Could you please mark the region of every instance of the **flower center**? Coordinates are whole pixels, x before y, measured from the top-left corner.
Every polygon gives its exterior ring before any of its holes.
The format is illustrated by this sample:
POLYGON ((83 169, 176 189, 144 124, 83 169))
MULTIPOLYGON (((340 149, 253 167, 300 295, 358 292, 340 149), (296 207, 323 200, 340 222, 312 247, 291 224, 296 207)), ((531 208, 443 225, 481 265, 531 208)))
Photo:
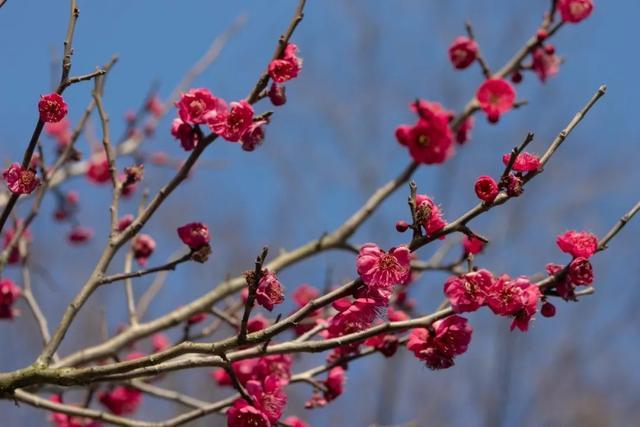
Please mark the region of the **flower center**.
POLYGON ((418 145, 423 146, 427 146, 430 142, 430 140, 428 136, 424 134, 420 134, 417 139, 418 145))
POLYGON ((573 15, 580 15, 584 12, 586 8, 585 5, 580 2, 573 2, 570 6, 570 10, 573 15))
POLYGON ((491 93, 489 96, 489 101, 488 99, 489 104, 494 105, 492 106, 497 106, 500 104, 501 98, 498 94, 494 93, 491 93))
POLYGON ((190 109, 192 110, 192 114, 197 115, 198 115, 202 114, 205 109, 205 105, 203 101, 195 99, 196 100, 191 101, 189 105, 190 109))
POLYGON ((381 257, 379 264, 379 268, 383 270, 391 270, 397 268, 398 264, 396 258, 390 254, 386 254, 381 257))

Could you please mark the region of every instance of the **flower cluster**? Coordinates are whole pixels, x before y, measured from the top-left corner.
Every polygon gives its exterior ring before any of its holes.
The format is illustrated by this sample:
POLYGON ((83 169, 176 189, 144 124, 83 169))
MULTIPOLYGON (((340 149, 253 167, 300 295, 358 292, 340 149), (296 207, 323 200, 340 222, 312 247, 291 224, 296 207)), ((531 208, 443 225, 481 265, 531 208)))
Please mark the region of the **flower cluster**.
POLYGON ((207 88, 196 88, 182 94, 176 105, 179 117, 172 121, 171 134, 180 141, 182 147, 187 151, 193 150, 198 144, 201 136, 198 126, 207 124, 212 132, 231 142, 241 142, 244 148, 251 152, 262 139, 265 133, 261 127, 267 123, 266 119, 255 120, 253 107, 247 101, 243 100, 236 102, 232 102, 228 105, 224 100, 215 96, 207 88))
POLYGON ((294 44, 289 42, 286 46, 281 57, 272 61, 268 67, 268 73, 273 82, 267 94, 274 106, 280 106, 286 104, 286 94, 285 87, 281 84, 297 77, 301 70, 303 62, 298 55, 298 47, 294 44))
POLYGON ((117 386, 108 391, 102 391, 98 396, 100 403, 106 407, 111 412, 116 415, 127 415, 136 412, 142 401, 142 392, 131 387, 125 386, 117 386))
POLYGON ((592 285, 594 280, 593 269, 589 259, 598 250, 598 239, 594 234, 587 232, 579 232, 574 230, 570 230, 558 236, 556 242, 561 251, 570 254, 573 258, 571 262, 566 266, 553 263, 547 264, 546 269, 550 275, 556 276, 555 288, 559 295, 566 300, 575 300, 575 290, 577 286, 585 286, 592 285))
POLYGON ((537 311, 537 304, 542 295, 538 286, 529 282, 528 278, 522 277, 513 280, 507 275, 502 275, 496 279, 489 270, 482 269, 468 273, 451 277, 444 283, 444 293, 448 298, 455 313, 473 312, 486 305, 497 315, 514 318, 510 329, 517 327, 522 331, 527 331, 531 320, 537 311))
POLYGON ((453 315, 437 321, 432 324, 429 328, 417 328, 412 330, 407 343, 407 347, 418 359, 423 360, 430 369, 445 369, 454 365, 454 358, 466 352, 471 339, 473 330, 466 319, 459 316, 453 315))

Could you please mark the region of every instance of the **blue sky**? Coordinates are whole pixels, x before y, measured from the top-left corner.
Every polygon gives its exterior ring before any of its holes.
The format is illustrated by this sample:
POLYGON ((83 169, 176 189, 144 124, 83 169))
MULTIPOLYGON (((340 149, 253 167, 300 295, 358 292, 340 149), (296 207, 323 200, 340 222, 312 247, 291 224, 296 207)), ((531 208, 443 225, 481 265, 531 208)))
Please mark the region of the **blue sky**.
MULTIPOLYGON (((292 248, 339 225, 378 187, 408 163, 407 153, 393 139, 394 126, 414 120, 406 105, 416 97, 437 101, 454 110, 460 109, 483 80, 477 69, 454 73, 445 54, 451 40, 464 32, 464 20, 473 22, 481 48, 495 70, 535 31, 547 1, 453 0, 446 2, 410 0, 309 1, 305 19, 294 36, 305 62, 301 77, 287 86, 289 102, 275 113, 262 149, 246 154, 230 143, 216 143, 205 157, 205 163, 145 229, 158 240, 158 249, 151 261, 161 262, 179 247, 174 228, 191 220, 203 220, 212 227, 214 256, 205 266, 190 265, 175 272, 148 315, 154 317, 203 293, 227 275, 247 269, 261 246, 292 248)), ((495 271, 516 275, 539 273, 547 262, 567 261, 554 245, 555 236, 569 228, 587 229, 601 235, 638 200, 640 179, 636 101, 640 96, 637 75, 639 62, 633 35, 640 6, 635 0, 599 1, 592 17, 579 25, 567 25, 552 42, 566 60, 559 74, 543 85, 530 73, 518 88, 518 97, 529 101, 529 105, 504 117, 497 127, 478 117, 471 142, 443 167, 424 167, 415 175, 419 188, 439 201, 450 220, 476 203, 472 188, 476 176, 501 172, 500 158, 532 130, 537 134, 530 151, 540 152, 603 82, 609 86, 607 94, 520 198, 472 223, 493 241, 489 250, 477 262, 495 271)), ((639 332, 632 302, 637 297, 639 257, 634 249, 640 227, 632 223, 595 262, 597 294, 578 304, 559 304, 555 320, 538 320, 528 335, 505 334, 508 324, 481 314, 470 318, 476 330, 471 349, 452 370, 432 374, 411 357, 402 354, 391 364, 376 359, 352 366, 346 395, 332 406, 308 415, 315 425, 367 425, 376 420, 386 424, 433 420, 433 425, 482 425, 497 415, 488 408, 502 407, 501 425, 514 425, 526 415, 531 425, 562 425, 569 410, 539 414, 532 402, 555 367, 551 360, 570 351, 581 355, 560 382, 574 387, 571 399, 561 393, 557 404, 585 412, 593 395, 605 406, 609 424, 638 415, 633 409, 640 382, 633 372, 639 332), (385 366, 392 366, 403 386, 396 400, 382 404, 379 390, 385 366), (478 392, 497 382, 506 360, 516 373, 489 403, 477 398, 478 392), (451 404, 452 395, 464 402, 463 411, 451 404)), ((81 13, 74 42, 73 75, 89 72, 116 53, 120 59, 109 78, 105 100, 116 136, 122 132, 124 112, 138 106, 153 81, 160 83, 160 96, 165 96, 219 33, 241 14, 248 22, 224 49, 218 61, 195 82, 228 100, 244 98, 271 56, 276 39, 288 22, 297 2, 288 0, 218 1, 114 0, 107 2, 80 1, 81 13)), ((10 0, 0 11, 0 144, 3 163, 20 158, 35 122, 37 97, 51 89, 51 48, 60 51, 68 13, 66 1, 10 0)), ((45 203, 41 220, 34 227, 34 261, 46 264, 56 284, 39 279, 34 284, 53 320, 57 319, 92 267, 106 234, 108 190, 77 179, 63 188, 81 192, 80 221, 96 225, 96 240, 82 249, 64 244, 65 226, 50 221, 51 201, 45 203)), ((100 309, 105 311, 112 332, 124 318, 123 292, 115 287, 99 291, 62 347, 66 353, 97 334, 100 309)), ((329 268, 336 283, 354 275, 351 256, 332 252, 281 274, 288 290, 305 281, 322 286, 329 268)), ((406 192, 397 192, 354 238, 354 242, 376 241, 385 246, 401 243, 405 237, 393 231, 394 221, 407 218, 406 192)), ((0 356, 1 370, 20 367, 37 352, 38 338, 23 333, 34 326, 27 315, 12 324, 0 324, 0 338, 11 341, 20 359, 5 351, 0 356)), ((413 292, 425 312, 440 303, 443 275, 424 277, 413 292)), ((169 134, 170 113, 144 151, 163 151, 179 159, 186 156, 169 134)), ((214 396, 212 385, 191 374, 166 380, 205 399, 214 396)), ((65 92, 73 122, 90 99, 90 85, 81 83, 65 92)), ((170 170, 148 167, 145 182, 153 192, 170 177, 170 170)), ((41 413, 17 410, 4 401, 0 407, 18 425, 25 425, 27 417, 44 417, 41 413)), ((174 408, 148 402, 143 415, 171 415, 174 408)), ((295 412, 311 391, 298 385, 290 407, 295 412)), ((139 201, 134 198, 123 206, 132 212, 139 201)), ((53 151, 53 141, 43 139, 47 154, 53 151)), ((89 154, 89 142, 82 138, 80 149, 89 154)))

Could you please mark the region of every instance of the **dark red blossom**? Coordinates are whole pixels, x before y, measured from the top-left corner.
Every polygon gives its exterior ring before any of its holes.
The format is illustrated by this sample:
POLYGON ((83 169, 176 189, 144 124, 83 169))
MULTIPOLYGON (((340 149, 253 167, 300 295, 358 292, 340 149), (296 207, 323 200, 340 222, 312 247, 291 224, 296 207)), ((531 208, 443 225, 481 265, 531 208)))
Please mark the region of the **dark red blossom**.
POLYGON ((413 329, 410 335, 407 343, 407 347, 418 359, 423 360, 430 369, 445 369, 454 365, 454 358, 466 352, 471 339, 473 330, 466 319, 457 315, 453 315, 437 321, 428 329, 422 328, 413 329))
POLYGON ((247 130, 241 138, 241 146, 243 150, 249 152, 254 151, 257 147, 261 145, 265 137, 265 132, 264 128, 268 121, 266 120, 254 120, 247 130))
POLYGON ((456 142, 461 145, 467 142, 470 138, 471 131, 473 128, 475 122, 475 118, 473 116, 469 116, 461 123, 456 131, 456 142))
POLYGON ((68 109, 67 105, 62 96, 56 93, 52 93, 45 95, 41 95, 38 107, 41 121, 47 123, 52 123, 59 122, 67 115, 68 109))
POLYGON ((178 235, 182 242, 188 246, 192 250, 197 250, 204 246, 208 245, 210 240, 209 228, 205 224, 198 222, 193 222, 180 227, 177 230, 178 235))
POLYGON ((135 237, 132 244, 132 249, 134 257, 138 263, 142 266, 146 265, 148 259, 154 251, 156 246, 156 242, 152 237, 147 234, 140 234, 135 237))
POLYGON ((499 193, 498 185, 492 177, 488 176, 481 176, 477 178, 474 186, 475 192, 478 198, 483 201, 488 203, 492 203, 495 199, 499 193))
POLYGON ((71 230, 67 236, 69 241, 74 244, 79 244, 84 243, 90 240, 93 236, 93 229, 79 225, 75 225, 71 230))
POLYGON ((568 277, 571 282, 576 285, 591 285, 594 279, 592 266, 588 259, 581 257, 573 259, 569 266, 568 273, 568 277))
POLYGON ((286 88, 282 85, 280 85, 274 82, 271 86, 268 92, 268 96, 271 102, 275 106, 281 106, 285 104, 287 100, 286 95, 286 88))
POLYGON ((540 310, 542 316, 547 318, 554 317, 556 313, 556 309, 555 307, 552 303, 548 302, 544 302, 540 310))
POLYGON ((175 118, 172 123, 171 130, 171 135, 175 138, 180 141, 182 148, 186 151, 191 151, 197 146, 199 139, 194 127, 179 118, 175 118))
POLYGON ((256 300, 258 303, 269 311, 272 311, 275 305, 281 304, 284 300, 284 289, 275 274, 265 269, 259 282, 256 291, 256 300))
POLYGON ((449 48, 449 57, 455 69, 462 69, 466 68, 476 60, 478 53, 478 45, 474 40, 464 36, 460 36, 455 39, 449 48))
POLYGON ((102 184, 110 181, 111 175, 109 167, 109 163, 106 156, 103 151, 99 153, 95 154, 89 159, 88 164, 86 175, 88 180, 94 183, 98 184, 102 184))
POLYGON ((587 18, 593 12, 593 0, 558 0, 557 4, 557 8, 560 13, 561 17, 564 22, 574 23, 578 23, 587 18))
MULTIPOLYGON (((7 261, 10 264, 15 264, 21 261, 20 250, 19 245, 15 244, 8 256, 7 261)), ((17 228, 12 226, 7 229, 4 235, 3 244, 4 249, 8 248, 10 244, 15 237, 17 228)), ((31 233, 28 229, 24 229, 20 237, 21 240, 28 243, 32 241, 32 237, 31 233)), ((22 222, 20 220, 16 226, 20 226, 22 222)))
POLYGON ((136 412, 142 400, 142 392, 133 388, 125 386, 117 386, 109 391, 104 392, 104 391, 99 394, 99 401, 111 412, 116 415, 127 415, 136 412))
POLYGON ((10 279, 4 278, 0 280, 0 319, 12 319, 20 312, 13 307, 14 303, 17 301, 21 294, 21 289, 10 279))

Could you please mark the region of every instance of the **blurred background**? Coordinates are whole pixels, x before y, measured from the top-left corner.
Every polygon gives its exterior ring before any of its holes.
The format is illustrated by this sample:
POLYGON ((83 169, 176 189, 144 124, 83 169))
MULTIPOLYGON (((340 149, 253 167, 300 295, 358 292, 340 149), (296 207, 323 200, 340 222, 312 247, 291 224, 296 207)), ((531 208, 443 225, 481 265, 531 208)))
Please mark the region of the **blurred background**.
MULTIPOLYGON (((534 33, 548 7, 547 1, 465 0, 438 1, 310 0, 304 20, 293 37, 305 61, 301 77, 287 84, 288 103, 276 111, 262 147, 248 154, 229 142, 216 142, 205 154, 200 167, 144 229, 159 242, 149 264, 158 265, 182 247, 174 232, 177 226, 195 220, 210 224, 214 254, 207 264, 186 264, 171 274, 143 320, 152 319, 206 292, 225 277, 247 270, 262 246, 291 249, 338 226, 364 202, 371 192, 398 173, 408 162, 408 152, 394 140, 395 126, 415 120, 406 106, 417 97, 437 101, 456 112, 469 100, 483 79, 478 68, 454 72, 446 53, 451 40, 464 33, 464 20, 472 21, 480 46, 491 67, 496 70, 534 33)), ((640 257, 637 250, 640 222, 634 222, 611 243, 609 250, 593 258, 597 293, 574 304, 558 301, 555 319, 537 318, 529 333, 509 332, 509 321, 480 310, 469 317, 475 331, 470 349, 450 370, 432 372, 403 349, 390 361, 378 355, 351 364, 345 394, 326 408, 309 411, 302 406, 312 393, 308 385, 291 385, 286 414, 298 414, 315 426, 640 426, 640 372, 637 368, 640 333, 640 257)), ((540 153, 603 82, 608 85, 607 95, 578 127, 523 196, 472 222, 472 228, 490 238, 491 244, 475 263, 498 273, 529 275, 544 272, 545 263, 569 261, 555 246, 555 235, 574 228, 602 235, 640 198, 639 137, 636 102, 640 95, 635 27, 640 6, 636 0, 597 1, 594 14, 580 25, 566 25, 552 41, 565 60, 558 75, 542 85, 530 72, 516 90, 530 104, 504 116, 496 127, 477 115, 472 140, 442 167, 422 167, 415 176, 420 192, 431 195, 451 221, 476 203, 472 185, 478 175, 498 175, 502 169, 501 157, 533 130, 537 136, 529 151, 540 153)), ((231 101, 246 96, 270 58, 277 39, 294 11, 296 0, 186 1, 151 0, 94 2, 83 0, 75 37, 72 75, 87 73, 117 53, 120 59, 110 74, 104 99, 116 137, 125 131, 124 112, 137 109, 155 81, 164 98, 216 37, 242 14, 248 20, 225 47, 218 60, 193 83, 231 101)), ((38 95, 51 91, 51 58, 59 57, 67 23, 68 1, 9 0, 0 11, 0 158, 4 165, 21 157, 37 117, 38 95)), ((79 222, 95 228, 94 240, 81 247, 66 243, 69 225, 53 222, 54 201, 49 196, 33 229, 34 291, 53 326, 92 269, 107 237, 109 189, 78 177, 61 188, 80 192, 79 222)), ((127 320, 123 289, 115 285, 100 289, 83 310, 60 349, 63 355, 99 341, 104 317, 110 335, 127 320)), ((0 370, 6 371, 29 365, 40 349, 40 339, 28 308, 20 302, 22 317, 0 323, 0 370)), ((355 275, 353 255, 333 252, 320 255, 279 275, 289 292, 305 281, 319 287, 348 280, 355 275)), ((408 218, 405 189, 392 196, 353 238, 354 243, 375 242, 385 247, 401 243, 408 237, 395 232, 394 221, 408 218)), ((201 369, 166 376, 160 384, 211 401, 226 395, 201 369)), ((423 275, 411 292, 420 312, 431 312, 441 301, 445 274, 423 275)), ((170 111, 153 137, 142 145, 143 152, 162 152, 179 161, 187 156, 168 132, 174 113, 170 111)), ((46 425, 46 413, 1 400, 3 426, 46 425)), ((72 123, 76 123, 90 99, 91 85, 85 82, 66 91, 72 123)), ((173 416, 182 408, 146 397, 137 417, 158 421, 173 416)), ((174 174, 171 168, 146 165, 144 185, 154 192, 174 174)), ((77 146, 86 158, 101 131, 95 117, 77 146)), ((298 359, 294 372, 322 363, 322 355, 298 359)), ((212 414, 192 426, 226 425, 223 417, 212 414)), ((135 211, 140 199, 140 190, 121 207, 122 213, 135 211)), ((154 278, 136 280, 135 293, 139 296, 154 278)), ((20 270, 8 268, 4 274, 20 284, 20 270)), ((421 260, 429 257, 441 242, 420 251, 421 260)), ((44 137, 45 153, 53 154, 55 142, 44 137)), ((111 269, 120 271, 123 263, 119 257, 111 269)), ((120 159, 118 167, 130 166, 130 159, 120 159)), ((31 203, 23 203, 18 210, 24 215, 31 203)), ((272 108, 263 102, 257 112, 272 108)), ((457 245, 449 257, 460 256, 457 245)), ((181 330, 169 331, 177 340, 181 330)))

